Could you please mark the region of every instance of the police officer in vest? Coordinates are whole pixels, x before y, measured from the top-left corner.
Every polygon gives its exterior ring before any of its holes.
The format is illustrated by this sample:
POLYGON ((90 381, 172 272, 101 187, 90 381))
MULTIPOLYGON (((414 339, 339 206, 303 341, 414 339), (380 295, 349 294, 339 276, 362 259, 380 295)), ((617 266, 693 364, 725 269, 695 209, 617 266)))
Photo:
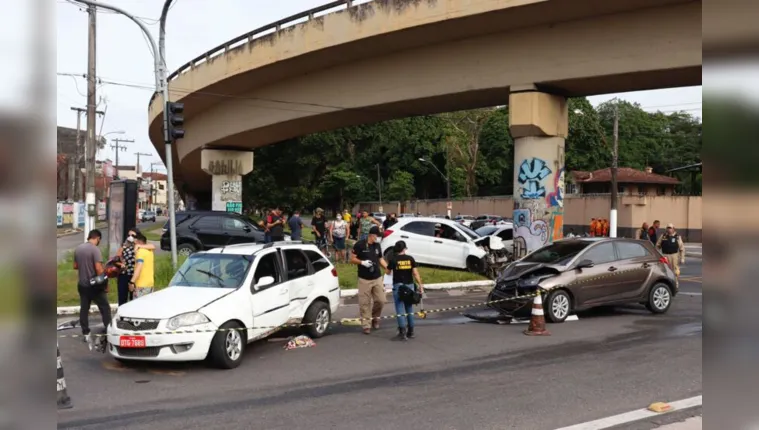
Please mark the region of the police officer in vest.
POLYGON ((669 263, 675 273, 677 281, 676 286, 679 289, 680 264, 684 264, 685 248, 682 239, 676 231, 673 224, 669 223, 666 228, 666 232, 659 237, 656 243, 656 247, 661 250, 662 253, 669 263))

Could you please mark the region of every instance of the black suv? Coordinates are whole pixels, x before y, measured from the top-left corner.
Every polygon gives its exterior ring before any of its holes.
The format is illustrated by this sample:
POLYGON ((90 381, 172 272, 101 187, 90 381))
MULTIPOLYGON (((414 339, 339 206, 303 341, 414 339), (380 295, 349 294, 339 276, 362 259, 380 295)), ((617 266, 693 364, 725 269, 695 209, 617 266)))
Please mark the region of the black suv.
MULTIPOLYGON (((181 255, 188 255, 200 250, 206 250, 223 246, 242 243, 264 243, 264 231, 247 217, 235 213, 219 211, 187 211, 176 213, 177 235, 177 252, 181 255)), ((170 250, 170 236, 167 222, 164 227, 161 239, 161 250, 170 250)))

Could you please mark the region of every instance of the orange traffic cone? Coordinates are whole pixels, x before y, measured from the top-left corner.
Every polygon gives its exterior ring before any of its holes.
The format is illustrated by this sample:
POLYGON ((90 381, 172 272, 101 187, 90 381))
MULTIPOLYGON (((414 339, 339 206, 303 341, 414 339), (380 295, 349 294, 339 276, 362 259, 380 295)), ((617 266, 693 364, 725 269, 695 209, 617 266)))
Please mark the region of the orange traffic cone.
POLYGON ((528 329, 524 331, 524 335, 537 336, 548 336, 551 334, 546 329, 546 325, 545 321, 541 295, 539 290, 533 302, 531 317, 528 329))

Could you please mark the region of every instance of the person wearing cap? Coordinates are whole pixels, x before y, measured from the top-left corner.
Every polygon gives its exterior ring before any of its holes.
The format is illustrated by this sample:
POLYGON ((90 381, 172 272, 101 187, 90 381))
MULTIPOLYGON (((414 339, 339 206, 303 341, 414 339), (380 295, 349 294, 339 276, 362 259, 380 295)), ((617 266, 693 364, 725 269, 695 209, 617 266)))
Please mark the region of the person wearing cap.
POLYGON ((393 248, 394 253, 388 265, 387 272, 388 275, 392 274, 393 294, 398 325, 398 338, 405 341, 409 338, 414 338, 414 328, 413 305, 402 300, 399 292, 401 288, 407 288, 412 291, 416 290, 414 280, 419 287, 419 293, 424 294, 423 285, 417 267, 417 263, 413 257, 406 254, 407 247, 405 241, 397 241, 393 248))
POLYGON ((312 230, 316 239, 317 246, 327 246, 327 222, 322 208, 317 208, 311 222, 312 230))
POLYGON ((659 237, 656 243, 656 247, 661 250, 662 253, 672 268, 676 276, 676 289, 679 289, 679 282, 680 270, 679 265, 685 263, 685 248, 682 239, 676 231, 673 224, 669 223, 664 234, 659 237))
POLYGON ((382 255, 381 248, 378 241, 379 230, 378 226, 372 226, 367 233, 367 239, 357 241, 352 250, 350 263, 358 266, 358 296, 360 316, 364 334, 370 334, 372 329, 379 329, 379 321, 386 299, 382 277, 388 266, 382 255))

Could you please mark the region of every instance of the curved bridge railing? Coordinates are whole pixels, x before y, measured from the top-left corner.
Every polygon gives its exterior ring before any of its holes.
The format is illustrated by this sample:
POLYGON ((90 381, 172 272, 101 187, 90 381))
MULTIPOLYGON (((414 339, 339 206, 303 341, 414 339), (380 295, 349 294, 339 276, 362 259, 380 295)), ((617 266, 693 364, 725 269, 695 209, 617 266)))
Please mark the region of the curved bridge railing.
MULTIPOLYGON (((264 33, 273 34, 288 26, 287 24, 299 24, 314 19, 316 14, 345 5, 344 10, 354 6, 354 0, 337 0, 282 19, 253 30, 249 32, 237 37, 209 50, 181 66, 169 75, 167 80, 170 82, 182 74, 218 56, 222 55, 228 51, 251 42, 255 39, 264 35, 264 33), (302 20, 308 18, 304 21, 293 23, 296 21, 302 20)), ((155 92, 150 101, 151 104, 157 94, 155 92)))

